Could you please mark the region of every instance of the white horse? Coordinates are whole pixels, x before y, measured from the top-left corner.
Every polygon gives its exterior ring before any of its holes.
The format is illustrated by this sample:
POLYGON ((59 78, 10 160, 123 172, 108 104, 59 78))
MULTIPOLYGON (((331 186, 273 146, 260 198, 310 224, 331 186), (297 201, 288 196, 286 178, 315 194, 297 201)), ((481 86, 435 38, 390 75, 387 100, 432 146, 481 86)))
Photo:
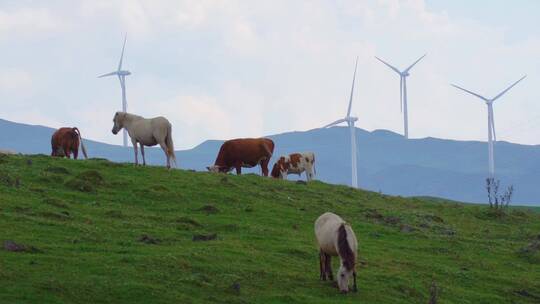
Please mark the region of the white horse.
POLYGON ((357 249, 358 245, 356 237, 350 225, 345 222, 342 218, 335 214, 330 212, 326 212, 319 217, 315 222, 315 233, 320 251, 320 278, 325 281, 327 277, 332 281, 333 279, 331 265, 331 256, 340 256, 340 267, 337 273, 337 281, 339 290, 343 293, 349 292, 349 279, 353 276, 353 291, 357 292, 356 273, 355 267, 357 256, 357 249))
POLYGON ((176 161, 172 137, 172 127, 169 121, 163 117, 159 117, 148 119, 133 114, 117 111, 113 119, 114 125, 111 132, 116 135, 123 127, 127 130, 133 144, 135 155, 135 164, 138 165, 138 154, 137 143, 139 143, 143 160, 143 165, 146 165, 144 150, 144 146, 153 146, 159 144, 165 153, 167 160, 167 168, 171 168, 171 159, 176 167, 176 161))

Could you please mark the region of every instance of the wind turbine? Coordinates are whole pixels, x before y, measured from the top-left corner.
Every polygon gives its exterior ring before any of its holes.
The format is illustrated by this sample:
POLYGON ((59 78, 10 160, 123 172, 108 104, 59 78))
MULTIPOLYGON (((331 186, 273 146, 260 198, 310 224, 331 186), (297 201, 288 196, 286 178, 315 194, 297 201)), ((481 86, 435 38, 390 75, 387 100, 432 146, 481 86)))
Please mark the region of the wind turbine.
POLYGON ((408 140, 408 115, 407 98, 407 94, 406 77, 410 76, 409 72, 413 66, 415 66, 420 60, 424 58, 427 54, 425 54, 417 60, 407 68, 402 71, 399 70, 395 67, 384 61, 376 56, 375 58, 390 68, 400 75, 400 107, 404 117, 404 137, 408 140))
MULTIPOLYGON (((122 92, 122 110, 123 112, 127 112, 126 88, 125 83, 125 77, 131 74, 132 73, 126 70, 122 70, 122 66, 124 51, 125 46, 127 38, 126 34, 123 45, 120 59, 118 67, 119 68, 115 71, 99 76, 98 77, 98 78, 117 75, 118 79, 119 79, 122 92)), ((127 148, 127 132, 125 128, 123 130, 123 146, 127 148)))
POLYGON ((495 124, 494 119, 493 102, 502 96, 526 77, 526 75, 522 77, 522 78, 515 82, 503 91, 491 99, 485 97, 456 85, 452 84, 451 85, 458 89, 459 89, 475 96, 481 99, 486 103, 488 110, 488 146, 489 168, 489 177, 493 178, 495 173, 494 156, 494 142, 496 142, 495 124))
POLYGON ((351 186, 354 188, 358 188, 357 163, 357 151, 355 132, 355 123, 358 119, 357 117, 353 117, 350 115, 351 113, 352 102, 354 90, 356 73, 357 69, 358 57, 356 59, 355 68, 353 76, 352 86, 350 96, 348 108, 346 116, 343 118, 335 121, 323 127, 324 128, 328 128, 339 124, 343 122, 347 122, 350 130, 351 152, 351 171, 352 169, 351 186))

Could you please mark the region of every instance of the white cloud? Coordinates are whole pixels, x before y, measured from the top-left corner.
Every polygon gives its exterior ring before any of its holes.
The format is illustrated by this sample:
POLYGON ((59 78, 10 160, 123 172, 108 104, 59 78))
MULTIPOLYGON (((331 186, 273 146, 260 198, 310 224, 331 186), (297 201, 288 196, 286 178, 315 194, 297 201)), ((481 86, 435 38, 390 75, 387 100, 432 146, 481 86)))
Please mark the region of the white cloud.
POLYGON ((56 30, 60 28, 62 23, 57 16, 53 16, 49 10, 44 8, 22 8, 10 11, 6 10, 0 10, 0 33, 20 33, 39 32, 56 30))
POLYGON ((25 71, 20 69, 9 68, 7 69, 0 70, 0 90, 5 91, 26 91, 28 94, 28 90, 31 90, 32 83, 32 79, 29 73, 25 71))

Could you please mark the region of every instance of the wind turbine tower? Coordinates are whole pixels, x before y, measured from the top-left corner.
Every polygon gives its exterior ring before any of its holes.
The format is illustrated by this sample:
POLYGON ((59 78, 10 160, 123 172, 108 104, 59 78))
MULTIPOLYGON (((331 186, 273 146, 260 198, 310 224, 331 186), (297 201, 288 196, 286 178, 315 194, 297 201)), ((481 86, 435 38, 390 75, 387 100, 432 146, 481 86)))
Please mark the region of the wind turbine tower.
POLYGON ((409 72, 420 60, 424 58, 427 54, 425 54, 404 70, 402 72, 395 67, 375 56, 375 58, 390 68, 397 73, 400 77, 400 107, 404 117, 403 119, 404 125, 404 137, 408 140, 408 116, 407 93, 407 87, 406 85, 407 77, 410 76, 409 72))
POLYGON ((353 117, 349 114, 351 114, 352 103, 354 91, 356 73, 357 69, 358 57, 356 59, 355 68, 353 76, 352 86, 350 96, 348 108, 346 115, 344 118, 337 120, 323 127, 324 128, 328 128, 339 124, 345 121, 348 125, 350 130, 351 156, 351 186, 354 188, 358 188, 357 162, 357 149, 355 131, 355 123, 358 119, 357 117, 353 117))
POLYGON ((494 145, 496 141, 495 124, 494 119, 493 102, 498 99, 502 96, 526 77, 526 75, 511 85, 503 91, 494 97, 490 99, 456 85, 452 84, 451 85, 458 89, 459 89, 477 97, 484 101, 486 103, 488 112, 488 170, 490 178, 494 178, 495 174, 494 151, 494 145))
MULTIPOLYGON (((120 83, 122 94, 122 111, 127 113, 127 105, 126 92, 125 77, 132 74, 127 70, 122 70, 122 65, 125 46, 127 38, 126 34, 124 41, 121 53, 119 64, 117 70, 97 77, 98 78, 117 75, 120 83)), ((127 139, 128 135, 126 130, 124 127, 123 132, 123 147, 127 147, 128 140, 127 139)))

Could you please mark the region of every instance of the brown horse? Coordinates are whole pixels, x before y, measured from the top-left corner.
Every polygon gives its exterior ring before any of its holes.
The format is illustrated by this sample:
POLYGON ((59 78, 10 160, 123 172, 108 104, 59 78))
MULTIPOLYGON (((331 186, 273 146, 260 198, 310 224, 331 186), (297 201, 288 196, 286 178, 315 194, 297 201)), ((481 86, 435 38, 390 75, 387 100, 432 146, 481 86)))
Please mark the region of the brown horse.
POLYGON ((64 127, 57 130, 52 136, 51 141, 51 145, 52 151, 51 156, 61 157, 65 157, 70 158, 72 152, 75 160, 78 158, 79 144, 81 145, 83 156, 84 154, 85 159, 88 158, 85 146, 84 146, 80 132, 76 127, 72 128, 64 127))

